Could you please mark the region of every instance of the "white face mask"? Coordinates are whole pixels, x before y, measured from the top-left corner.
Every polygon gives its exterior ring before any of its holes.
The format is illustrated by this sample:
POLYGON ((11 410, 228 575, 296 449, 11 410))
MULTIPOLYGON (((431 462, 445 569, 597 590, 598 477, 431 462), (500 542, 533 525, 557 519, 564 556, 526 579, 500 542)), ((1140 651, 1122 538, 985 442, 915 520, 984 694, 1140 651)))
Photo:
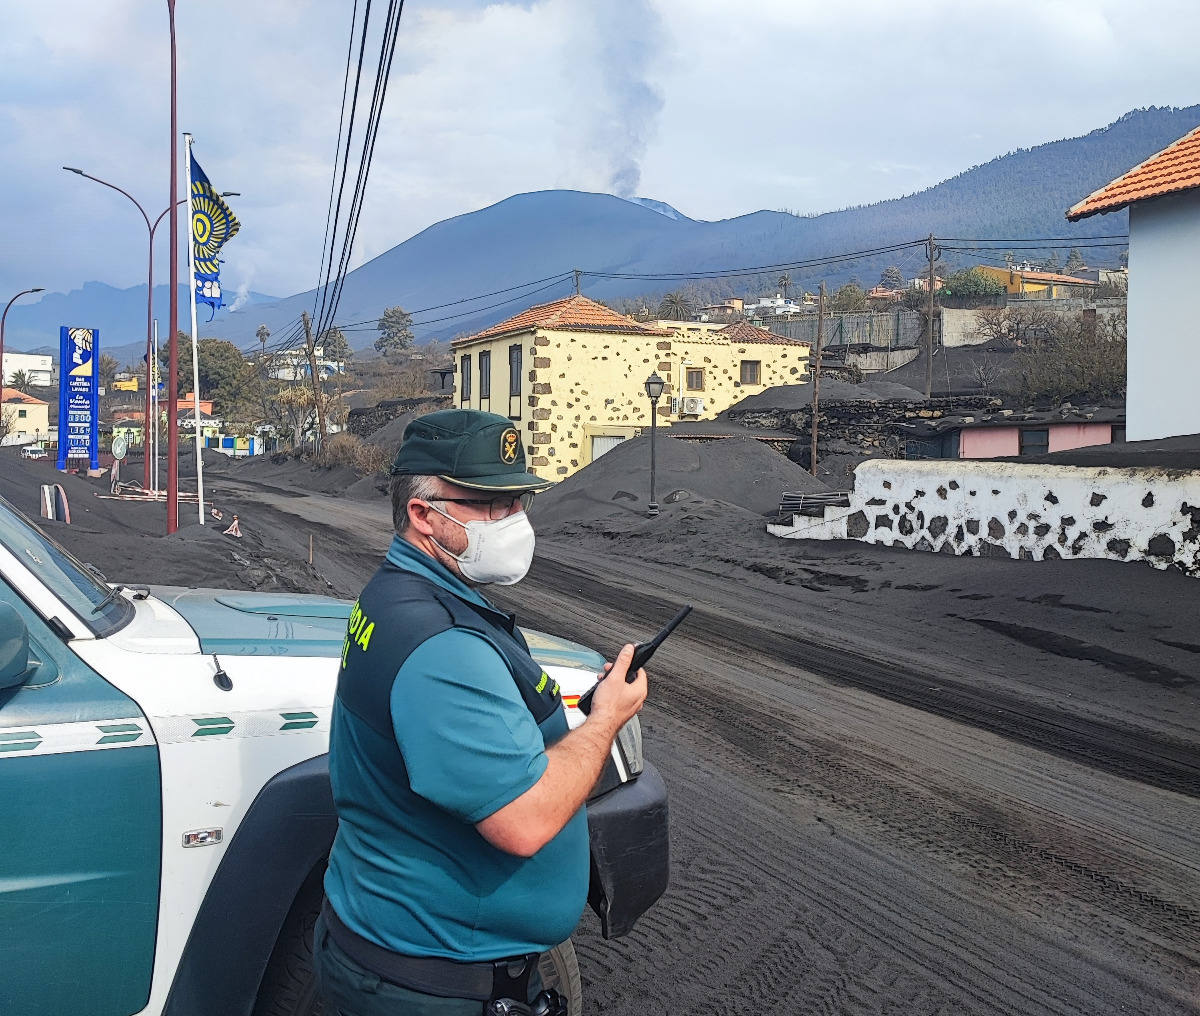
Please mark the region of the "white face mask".
POLYGON ((496 521, 474 520, 464 523, 430 504, 432 510, 464 528, 467 534, 467 547, 461 555, 455 555, 435 540, 437 546, 457 561, 462 576, 469 581, 481 584, 511 585, 519 581, 527 574, 534 554, 535 534, 523 510, 496 521))

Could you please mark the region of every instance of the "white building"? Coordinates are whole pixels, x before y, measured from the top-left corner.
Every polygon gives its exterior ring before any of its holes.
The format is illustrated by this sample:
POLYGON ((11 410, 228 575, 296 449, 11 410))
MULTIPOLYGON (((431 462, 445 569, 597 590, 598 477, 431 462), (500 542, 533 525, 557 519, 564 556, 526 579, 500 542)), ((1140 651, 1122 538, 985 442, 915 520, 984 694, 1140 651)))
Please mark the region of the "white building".
POLYGON ((0 384, 12 384, 13 376, 19 372, 24 372, 28 378, 31 385, 42 387, 50 387, 55 383, 54 362, 52 355, 15 352, 5 349, 3 356, 3 364, 0 373, 0 384))
MULTIPOLYGON (((271 355, 268 371, 271 378, 276 380, 297 381, 308 378, 312 372, 305 347, 300 347, 293 349, 286 349, 271 355)), ((326 359, 323 354, 323 348, 318 345, 313 350, 321 380, 326 380, 338 373, 344 372, 346 366, 345 362, 326 359)))
POLYGON ((1197 342, 1194 291, 1200 272, 1200 132, 1200 127, 1070 208, 1066 217, 1072 221, 1129 207, 1129 242, 1127 429, 1127 440, 1145 440, 1200 433, 1200 403, 1196 395, 1196 378, 1200 370, 1200 346, 1197 342))

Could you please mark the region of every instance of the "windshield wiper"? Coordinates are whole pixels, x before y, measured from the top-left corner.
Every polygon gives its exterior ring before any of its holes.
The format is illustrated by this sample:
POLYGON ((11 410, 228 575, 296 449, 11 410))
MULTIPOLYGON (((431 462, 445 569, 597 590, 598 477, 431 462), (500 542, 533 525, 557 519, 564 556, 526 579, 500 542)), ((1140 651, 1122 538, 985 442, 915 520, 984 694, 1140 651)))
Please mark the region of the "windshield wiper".
POLYGON ((126 587, 120 583, 111 588, 107 595, 91 609, 91 614, 94 615, 116 599, 119 595, 126 587))

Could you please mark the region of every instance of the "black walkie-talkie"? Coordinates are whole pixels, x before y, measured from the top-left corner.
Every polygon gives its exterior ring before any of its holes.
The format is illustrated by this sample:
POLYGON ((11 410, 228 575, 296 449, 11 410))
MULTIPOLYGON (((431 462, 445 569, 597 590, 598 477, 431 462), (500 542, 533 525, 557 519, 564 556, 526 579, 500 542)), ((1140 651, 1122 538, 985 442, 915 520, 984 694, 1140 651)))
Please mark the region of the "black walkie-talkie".
MULTIPOLYGON (((693 609, 691 605, 685 605, 651 640, 636 645, 632 659, 626 675, 626 683, 632 683, 636 678, 637 672, 649 661, 657 649, 673 631, 688 615, 693 609)), ((580 697, 577 708, 586 715, 590 713, 592 699, 599 682, 580 697)))

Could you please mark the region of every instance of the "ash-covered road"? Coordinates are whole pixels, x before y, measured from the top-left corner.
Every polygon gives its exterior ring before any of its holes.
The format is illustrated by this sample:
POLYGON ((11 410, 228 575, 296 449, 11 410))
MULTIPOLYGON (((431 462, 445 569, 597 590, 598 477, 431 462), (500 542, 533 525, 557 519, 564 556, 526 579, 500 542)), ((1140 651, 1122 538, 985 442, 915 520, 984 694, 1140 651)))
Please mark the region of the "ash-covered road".
MULTIPOLYGON (((542 540, 532 574, 516 588, 488 590, 526 624, 574 638, 608 653, 653 631, 683 601, 698 609, 652 661, 650 700, 643 714, 647 753, 665 776, 671 793, 673 868, 671 890, 628 938, 605 943, 589 912, 577 940, 590 1013, 643 1013, 1164 1014, 1200 1012, 1200 769, 1195 654, 1185 628, 1194 581, 1119 565, 1097 570, 935 560, 935 555, 822 548, 814 555, 761 538, 712 554, 697 537, 632 544, 591 534, 560 532, 542 540), (1110 588, 1097 575, 1131 582, 1135 593, 1110 588), (937 624, 945 615, 963 621, 952 629, 937 624), (1181 617, 1165 616, 1160 594, 1181 617)), ((361 563, 387 545, 385 506, 259 490, 252 492, 260 510, 336 528, 361 563)))
POLYGON ((930 669, 923 688, 914 666, 896 667, 889 686, 887 662, 821 645, 797 632, 785 598, 776 603, 736 580, 697 591, 694 575, 669 566, 589 553, 562 540, 546 542, 531 576, 513 590, 491 590, 532 626, 560 631, 611 653, 621 642, 650 634, 678 602, 701 599, 698 611, 653 660, 651 698, 643 714, 647 754, 663 771, 671 792, 674 868, 670 893, 626 940, 603 942, 591 918, 577 943, 592 1011, 690 1013, 1184 1013, 1200 1011, 1200 792, 1195 745, 1120 720, 1118 706, 1109 702, 1103 721, 1066 701, 1052 704, 960 670, 956 686, 945 677, 959 661, 930 669), (818 676, 798 664, 811 655, 833 676, 818 676), (1061 725, 1067 742, 1037 744, 1061 725))

